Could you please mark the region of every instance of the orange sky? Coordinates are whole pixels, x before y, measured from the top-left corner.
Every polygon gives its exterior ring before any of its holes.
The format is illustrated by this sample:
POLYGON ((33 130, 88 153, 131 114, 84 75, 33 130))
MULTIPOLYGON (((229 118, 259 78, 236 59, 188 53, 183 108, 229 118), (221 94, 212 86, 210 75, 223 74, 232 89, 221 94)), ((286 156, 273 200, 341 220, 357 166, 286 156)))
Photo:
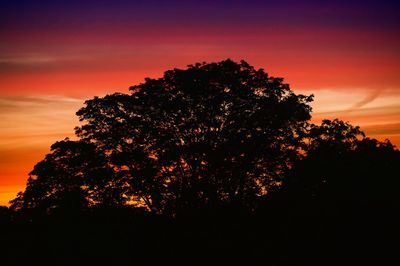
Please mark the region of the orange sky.
POLYGON ((152 0, 138 5, 125 1, 118 1, 110 7, 105 5, 105 1, 85 1, 84 5, 79 2, 58 6, 44 0, 42 6, 23 1, 18 4, 0 2, 0 205, 4 205, 24 188, 28 173, 36 162, 41 160, 55 141, 73 136, 73 129, 78 123, 75 113, 82 105, 85 99, 118 91, 128 93, 128 87, 143 81, 144 77, 160 77, 165 70, 201 61, 213 62, 228 58, 236 60, 244 59, 254 66, 264 68, 271 76, 283 76, 295 92, 315 95, 313 119, 318 122, 323 118, 340 118, 362 127, 368 135, 380 139, 388 138, 400 147, 400 40, 399 21, 395 7, 382 5, 379 1, 332 1, 336 4, 322 4, 317 1, 305 1, 303 5, 294 5, 299 1, 287 1, 264 4, 270 1, 232 1, 231 5, 224 1, 207 1, 201 6, 193 1, 173 1, 167 6, 161 1, 152 0))

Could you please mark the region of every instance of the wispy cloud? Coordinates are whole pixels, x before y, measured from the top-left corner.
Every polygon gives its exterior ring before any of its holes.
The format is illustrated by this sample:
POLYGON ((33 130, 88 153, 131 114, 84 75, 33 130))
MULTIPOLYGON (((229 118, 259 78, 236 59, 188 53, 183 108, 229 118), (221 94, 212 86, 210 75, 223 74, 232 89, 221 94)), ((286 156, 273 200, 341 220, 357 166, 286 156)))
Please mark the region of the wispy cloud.
POLYGON ((0 99, 0 126, 2 130, 0 134, 0 149, 8 147, 16 148, 17 146, 34 144, 39 142, 47 143, 54 140, 54 137, 65 137, 73 134, 73 128, 76 124, 78 119, 75 116, 75 112, 83 105, 84 99, 74 98, 62 96, 46 96, 34 97, 22 96, 20 97, 16 96, 8 97, 2 96, 0 99))
POLYGON ((355 110, 353 109, 358 109, 364 106, 373 101, 377 98, 378 98, 381 93, 382 95, 382 90, 375 90, 369 94, 362 100, 353 105, 349 110, 350 111, 355 110))
POLYGON ((57 58, 49 56, 20 56, 16 57, 0 57, 0 64, 37 64, 53 62, 57 61, 57 58))

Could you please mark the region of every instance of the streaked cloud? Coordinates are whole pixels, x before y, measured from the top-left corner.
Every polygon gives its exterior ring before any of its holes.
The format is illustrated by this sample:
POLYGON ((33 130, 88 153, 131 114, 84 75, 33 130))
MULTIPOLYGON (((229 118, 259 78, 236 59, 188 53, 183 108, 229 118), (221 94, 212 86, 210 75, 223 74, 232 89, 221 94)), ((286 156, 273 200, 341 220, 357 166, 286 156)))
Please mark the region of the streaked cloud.
POLYGON ((73 126, 79 120, 74 117, 75 112, 83 105, 84 99, 80 99, 60 96, 38 96, 30 97, 26 96, 0 97, 0 98, 0 126, 2 130, 0 134, 0 148, 5 148, 9 146, 13 148, 20 145, 26 146, 33 143, 44 142, 48 143, 52 138, 49 139, 49 136, 56 136, 60 137, 64 135, 66 137, 72 135, 73 131, 73 126))
POLYGON ((361 108, 362 107, 373 101, 377 98, 379 97, 379 95, 383 92, 380 90, 375 90, 370 93, 363 99, 360 101, 356 103, 351 107, 349 111, 350 111, 361 108))
POLYGON ((45 63, 57 61, 57 59, 52 57, 46 56, 28 56, 24 55, 26 56, 12 57, 0 57, 0 64, 30 64, 45 63))

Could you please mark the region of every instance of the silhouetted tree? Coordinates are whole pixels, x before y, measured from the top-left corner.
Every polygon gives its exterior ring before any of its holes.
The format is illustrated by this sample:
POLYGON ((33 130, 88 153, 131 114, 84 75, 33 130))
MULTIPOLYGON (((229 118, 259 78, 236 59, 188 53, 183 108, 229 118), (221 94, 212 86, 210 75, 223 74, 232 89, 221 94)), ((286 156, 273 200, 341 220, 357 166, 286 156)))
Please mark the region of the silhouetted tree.
POLYGON ((27 189, 16 201, 27 207, 37 206, 43 204, 49 208, 74 191, 90 202, 107 201, 105 197, 109 193, 97 193, 106 187, 113 193, 111 203, 145 205, 150 211, 174 214, 179 209, 213 206, 226 203, 234 203, 250 207, 273 186, 279 185, 296 158, 302 139, 301 133, 310 117, 311 108, 308 104, 313 97, 294 94, 281 78, 270 77, 261 69, 257 70, 245 62, 235 63, 229 59, 218 63, 189 65, 185 70, 177 69, 166 71, 162 78, 154 79, 147 78, 143 84, 131 87, 132 95, 115 94, 86 101, 86 106, 77 112, 83 125, 75 129, 80 142, 62 142, 53 147, 53 153, 37 165, 31 174, 37 177, 29 179, 27 189), (92 177, 93 161, 94 155, 81 155, 81 149, 88 149, 101 158, 104 172, 97 177, 92 177), (71 145, 80 148, 71 151, 71 145))
MULTIPOLYGON (((51 146, 52 153, 46 155, 45 159, 35 165, 34 169, 29 173, 29 177, 25 191, 18 194, 17 198, 11 201, 11 208, 15 210, 27 210, 32 209, 46 213, 50 213, 56 209, 71 210, 78 210, 86 208, 90 205, 104 202, 109 203, 108 201, 117 199, 108 196, 108 192, 105 192, 112 176, 112 171, 106 167, 103 154, 96 152, 96 146, 90 143, 79 141, 71 141, 65 138, 65 140, 57 142, 51 146)), ((118 186, 112 186, 113 189, 118 186)))
POLYGON ((82 140, 94 143, 107 157, 109 162, 117 172, 117 177, 127 180, 128 190, 135 200, 139 199, 151 209, 157 212, 172 212, 180 208, 204 206, 228 202, 250 205, 261 195, 280 181, 296 157, 301 140, 299 133, 309 118, 311 109, 308 104, 313 97, 294 94, 281 78, 269 77, 262 69, 257 70, 243 61, 239 64, 229 60, 217 63, 192 65, 185 70, 176 69, 165 72, 164 77, 159 79, 146 79, 145 83, 131 87, 132 95, 115 94, 87 101, 86 106, 77 113, 84 125, 76 129, 77 134, 82 140))
POLYGON ((364 133, 358 128, 337 119, 332 121, 328 120, 322 121, 321 125, 311 125, 308 131, 308 137, 305 141, 305 155, 302 160, 297 161, 296 165, 292 169, 292 174, 285 185, 294 193, 293 197, 299 199, 303 197, 316 199, 321 205, 329 206, 328 202, 336 204, 342 202, 342 207, 363 202, 380 201, 390 198, 389 202, 400 202, 395 191, 400 183, 397 175, 400 171, 400 153, 389 141, 381 142, 374 139, 366 138, 364 133))

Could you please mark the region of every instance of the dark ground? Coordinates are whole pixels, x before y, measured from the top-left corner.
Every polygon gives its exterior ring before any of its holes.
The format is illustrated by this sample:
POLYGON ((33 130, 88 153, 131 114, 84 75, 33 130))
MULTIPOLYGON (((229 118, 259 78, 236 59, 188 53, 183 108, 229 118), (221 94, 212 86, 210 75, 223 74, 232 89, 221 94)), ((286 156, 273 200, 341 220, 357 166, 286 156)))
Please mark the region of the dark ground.
POLYGON ((308 204, 307 208, 293 208, 287 202, 278 204, 266 204, 265 208, 250 214, 235 208, 220 208, 212 210, 198 210, 192 213, 186 212, 173 219, 162 217, 131 209, 99 209, 84 213, 60 213, 47 217, 37 217, 29 222, 23 217, 13 217, 14 221, 7 221, 4 212, 1 228, 0 264, 5 266, 18 265, 150 265, 158 263, 170 265, 178 264, 193 265, 324 265, 361 265, 368 263, 379 265, 392 265, 398 249, 397 231, 399 223, 393 208, 386 205, 371 204, 345 210, 321 208, 318 204, 308 204))

